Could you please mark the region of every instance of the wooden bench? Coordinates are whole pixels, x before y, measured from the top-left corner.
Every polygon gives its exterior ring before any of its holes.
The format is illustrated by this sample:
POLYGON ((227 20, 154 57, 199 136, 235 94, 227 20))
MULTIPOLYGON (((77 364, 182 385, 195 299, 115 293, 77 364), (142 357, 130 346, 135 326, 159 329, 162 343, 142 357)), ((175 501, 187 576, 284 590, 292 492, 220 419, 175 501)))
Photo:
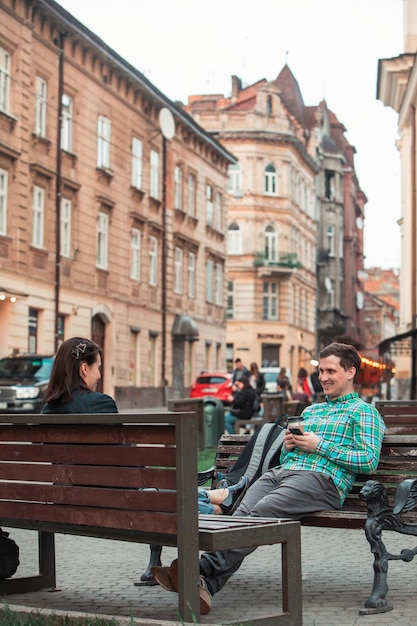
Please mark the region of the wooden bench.
POLYGON ((228 516, 198 516, 197 493, 197 453, 198 425, 195 413, 164 412, 160 414, 38 415, 0 415, 0 526, 38 530, 39 542, 39 574, 26 578, 15 577, 0 581, 1 594, 18 593, 56 586, 54 532, 177 547, 179 567, 179 614, 184 622, 200 621, 198 580, 199 572, 199 550, 214 550, 281 543, 283 593, 274 618, 285 624, 302 624, 301 581, 300 523, 289 520, 235 518, 228 516))
MULTIPOLYGON (((353 488, 340 511, 323 511, 305 517, 302 521, 303 525, 322 527, 353 529, 364 529, 374 557, 374 582, 372 591, 360 614, 379 613, 391 610, 393 606, 386 601, 388 562, 393 559, 411 560, 417 552, 417 548, 402 551, 401 555, 390 555, 382 542, 381 533, 384 529, 406 534, 417 535, 417 510, 409 510, 404 513, 392 511, 397 486, 407 478, 409 482, 404 485, 410 487, 409 506, 417 504, 417 435, 399 434, 385 436, 383 443, 379 465, 375 473, 358 475, 353 488), (385 493, 388 499, 385 503, 385 493)), ((251 435, 223 435, 219 441, 215 459, 216 471, 224 475, 235 462, 251 435)))
POLYGON ((393 400, 388 401, 379 401, 375 403, 375 406, 382 416, 387 427, 386 434, 417 434, 417 400, 403 400, 399 401, 393 400))

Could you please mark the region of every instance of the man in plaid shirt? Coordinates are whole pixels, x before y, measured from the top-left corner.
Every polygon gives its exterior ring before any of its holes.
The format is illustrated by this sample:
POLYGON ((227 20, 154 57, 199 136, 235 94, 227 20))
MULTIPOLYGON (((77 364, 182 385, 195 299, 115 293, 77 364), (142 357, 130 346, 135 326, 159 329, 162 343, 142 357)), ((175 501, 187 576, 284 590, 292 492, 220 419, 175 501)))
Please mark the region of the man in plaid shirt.
MULTIPOLYGON (((241 516, 289 518, 298 520, 311 513, 328 509, 340 509, 353 484, 357 473, 371 473, 377 468, 385 427, 383 420, 375 407, 362 400, 354 390, 354 381, 361 364, 361 358, 354 346, 333 342, 319 353, 319 378, 326 397, 325 402, 307 407, 303 412, 304 433, 298 435, 286 430, 280 466, 265 473, 250 487, 234 513, 241 516)), ((252 547, 215 552, 205 552, 200 559, 200 609, 202 614, 210 612, 212 595, 220 590, 232 574, 237 571, 245 557, 256 549, 252 547)), ((176 560, 168 567, 156 567, 151 570, 158 584, 171 591, 177 591, 176 560)))

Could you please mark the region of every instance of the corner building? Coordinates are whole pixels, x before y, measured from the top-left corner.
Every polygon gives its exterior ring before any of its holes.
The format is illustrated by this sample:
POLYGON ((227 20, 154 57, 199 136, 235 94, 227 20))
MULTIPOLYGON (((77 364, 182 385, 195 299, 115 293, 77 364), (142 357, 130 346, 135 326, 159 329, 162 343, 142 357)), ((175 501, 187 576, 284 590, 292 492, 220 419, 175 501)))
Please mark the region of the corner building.
POLYGON ((168 388, 179 397, 191 383, 197 370, 224 365, 226 336, 225 294, 226 232, 225 195, 228 167, 236 159, 182 110, 96 36, 52 0, 4 0, 0 9, 0 357, 15 353, 53 353, 63 339, 76 335, 90 336, 104 348, 103 390, 116 397, 119 407, 162 404, 168 388))
POLYGON ((356 217, 363 216, 365 199, 354 172, 353 149, 344 137, 344 128, 324 103, 314 107, 305 107, 298 83, 286 64, 274 81, 261 80, 245 88, 238 77, 232 76, 232 95, 226 98, 221 94, 189 96, 186 111, 238 158, 238 163, 229 165, 228 212, 227 336, 228 364, 238 355, 247 366, 251 360, 263 366, 283 366, 290 369, 294 380, 300 365, 312 371, 310 361, 325 344, 338 338, 349 338, 349 342, 360 344, 362 333, 361 313, 355 305, 355 293, 362 288, 357 271, 363 267, 362 224, 356 217))

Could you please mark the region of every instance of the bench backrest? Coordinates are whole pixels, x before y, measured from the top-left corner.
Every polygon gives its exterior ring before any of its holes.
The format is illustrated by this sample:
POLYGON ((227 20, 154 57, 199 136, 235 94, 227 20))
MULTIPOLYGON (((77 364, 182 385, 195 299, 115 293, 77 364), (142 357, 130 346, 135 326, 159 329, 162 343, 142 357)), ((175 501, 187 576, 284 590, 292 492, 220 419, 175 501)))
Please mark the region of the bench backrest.
POLYGON ((0 526, 19 526, 19 520, 35 520, 46 523, 62 524, 66 527, 84 525, 121 532, 141 531, 176 535, 179 524, 195 536, 198 523, 196 491, 197 483, 197 423, 194 413, 165 413, 142 415, 103 414, 95 415, 0 415, 0 526))
POLYGON ((376 401, 375 406, 382 416, 387 427, 387 434, 417 434, 417 401, 409 400, 405 401, 376 401))

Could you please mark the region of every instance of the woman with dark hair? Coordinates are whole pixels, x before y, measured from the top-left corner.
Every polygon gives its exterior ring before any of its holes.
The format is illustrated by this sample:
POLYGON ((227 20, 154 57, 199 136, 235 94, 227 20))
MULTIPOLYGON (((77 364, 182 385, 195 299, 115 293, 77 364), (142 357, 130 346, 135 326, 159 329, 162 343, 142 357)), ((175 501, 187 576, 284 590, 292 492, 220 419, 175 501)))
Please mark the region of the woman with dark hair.
POLYGON ((119 413, 114 401, 110 396, 96 391, 96 387, 101 377, 102 351, 100 347, 88 338, 73 337, 63 342, 56 354, 46 395, 46 403, 40 412, 49 414, 58 413, 119 413))
MULTIPOLYGON (((297 377, 302 386, 302 391, 307 395, 308 401, 309 402, 311 402, 313 393, 308 379, 309 377, 308 371, 303 367, 300 367, 297 377)), ((294 399, 294 395, 293 393, 293 397, 294 399)))
POLYGON ((251 385, 255 390, 260 399, 261 394, 264 392, 266 383, 265 378, 262 372, 260 372, 258 366, 256 362, 252 362, 250 365, 250 373, 249 380, 251 385))
POLYGON ((232 404, 229 410, 225 412, 225 431, 230 434, 235 434, 234 424, 237 419, 244 419, 250 420, 254 412, 254 403, 257 398, 255 390, 251 387, 248 376, 241 376, 241 378, 236 381, 237 392, 233 395, 229 395, 229 400, 232 404))

